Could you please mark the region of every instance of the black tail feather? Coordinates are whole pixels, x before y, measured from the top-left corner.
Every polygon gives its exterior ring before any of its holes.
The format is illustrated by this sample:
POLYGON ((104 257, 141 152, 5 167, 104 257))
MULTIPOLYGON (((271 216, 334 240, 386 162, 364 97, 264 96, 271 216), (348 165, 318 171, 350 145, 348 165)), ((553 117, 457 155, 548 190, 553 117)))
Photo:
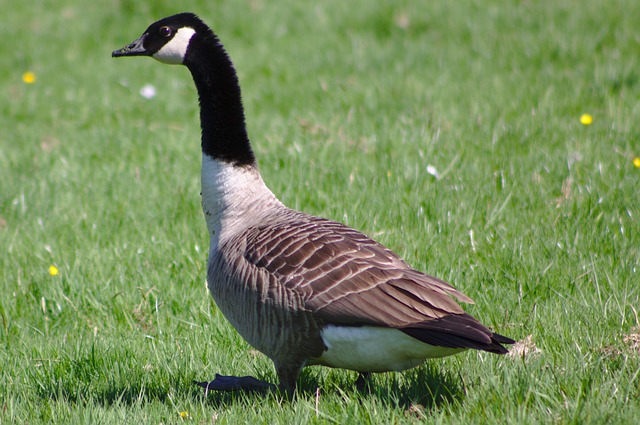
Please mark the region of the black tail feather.
POLYGON ((410 327, 400 329, 401 331, 421 341, 431 345, 452 348, 475 349, 500 354, 506 354, 509 350, 501 344, 512 344, 516 342, 513 339, 496 333, 494 333, 471 316, 467 314, 451 315, 417 324, 410 327))

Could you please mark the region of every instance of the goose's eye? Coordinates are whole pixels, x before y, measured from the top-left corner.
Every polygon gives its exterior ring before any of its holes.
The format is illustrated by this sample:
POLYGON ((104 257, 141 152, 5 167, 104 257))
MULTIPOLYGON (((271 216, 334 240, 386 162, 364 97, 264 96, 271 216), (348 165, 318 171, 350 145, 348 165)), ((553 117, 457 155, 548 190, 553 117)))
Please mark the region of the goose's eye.
POLYGON ((164 26, 159 28, 159 34, 164 37, 168 37, 172 34, 172 30, 171 28, 167 26, 164 26))

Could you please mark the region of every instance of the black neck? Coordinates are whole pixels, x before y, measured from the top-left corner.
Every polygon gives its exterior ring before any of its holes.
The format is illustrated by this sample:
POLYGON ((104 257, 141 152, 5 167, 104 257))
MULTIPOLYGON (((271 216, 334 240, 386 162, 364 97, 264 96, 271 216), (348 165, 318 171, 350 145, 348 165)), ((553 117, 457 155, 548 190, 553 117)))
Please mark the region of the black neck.
POLYGON ((221 160, 240 166, 256 166, 255 157, 251 148, 246 128, 239 84, 235 70, 229 57, 215 35, 212 34, 203 38, 192 39, 185 64, 191 73, 198 91, 200 108, 200 115, 202 134, 202 152, 216 159, 221 160))

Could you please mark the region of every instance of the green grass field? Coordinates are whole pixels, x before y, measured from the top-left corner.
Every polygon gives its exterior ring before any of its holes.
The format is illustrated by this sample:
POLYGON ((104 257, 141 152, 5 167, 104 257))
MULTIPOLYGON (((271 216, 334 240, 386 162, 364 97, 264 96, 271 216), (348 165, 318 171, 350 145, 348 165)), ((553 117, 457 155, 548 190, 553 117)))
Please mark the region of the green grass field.
POLYGON ((286 423, 637 423, 640 412, 640 167, 633 159, 640 156, 640 1, 555 1, 351 1, 297 2, 237 1, 155 2, 62 0, 4 3, 0 50, 0 417, 0 423, 286 423), (265 181, 286 205, 353 225, 398 252, 414 267, 449 281, 477 301, 466 310, 501 333, 536 344, 520 355, 502 357, 476 351, 428 363, 412 371, 375 375, 369 391, 357 392, 354 372, 310 367, 303 373, 297 398, 289 403, 273 395, 203 394, 190 381, 212 379, 216 372, 277 380, 270 361, 247 346, 218 312, 205 287, 207 234, 200 207, 200 149, 196 92, 187 70, 146 59, 112 60, 110 52, 132 41, 154 20, 184 10, 196 11, 219 35, 239 71, 250 134, 265 181), (158 95, 147 100, 138 93, 146 83, 155 86, 158 95), (35 73, 35 83, 22 82, 26 71, 35 73), (580 123, 582 113, 594 117, 591 125, 580 123))

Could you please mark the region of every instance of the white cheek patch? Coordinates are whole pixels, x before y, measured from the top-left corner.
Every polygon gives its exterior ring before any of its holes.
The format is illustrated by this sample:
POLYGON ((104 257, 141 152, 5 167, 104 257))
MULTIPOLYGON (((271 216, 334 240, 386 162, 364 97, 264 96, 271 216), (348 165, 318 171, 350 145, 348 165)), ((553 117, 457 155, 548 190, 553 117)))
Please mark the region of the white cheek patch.
POLYGON ((152 57, 161 62, 168 64, 182 64, 184 60, 190 40, 195 33, 195 30, 189 27, 183 27, 178 30, 171 40, 155 53, 152 57))

